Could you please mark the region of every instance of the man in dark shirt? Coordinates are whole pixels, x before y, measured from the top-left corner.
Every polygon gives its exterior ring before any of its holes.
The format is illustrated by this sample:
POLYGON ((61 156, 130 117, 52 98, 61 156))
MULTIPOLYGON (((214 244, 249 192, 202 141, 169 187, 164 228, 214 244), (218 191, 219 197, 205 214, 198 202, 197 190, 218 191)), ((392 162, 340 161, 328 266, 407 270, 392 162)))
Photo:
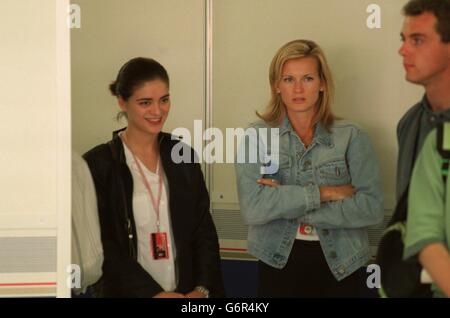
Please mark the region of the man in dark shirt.
POLYGON ((410 0, 403 9, 405 19, 401 33, 402 45, 398 53, 403 57, 403 63, 406 73, 406 80, 415 84, 422 85, 425 89, 425 94, 422 100, 408 111, 399 122, 397 129, 399 148, 399 153, 397 169, 397 201, 408 186, 414 161, 422 146, 425 138, 432 129, 440 122, 450 119, 450 0, 410 0))
MULTIPOLYGON (((403 10, 405 18, 401 34, 403 44, 399 50, 406 73, 406 80, 412 83, 422 85, 425 89, 425 94, 421 102, 412 107, 403 117, 400 121, 397 128, 399 147, 399 152, 397 176, 397 201, 408 188, 414 163, 429 132, 440 123, 450 120, 450 0, 411 0, 405 6, 403 10)), ((409 216, 407 222, 407 229, 406 252, 403 257, 417 257, 422 265, 429 273, 435 282, 448 293, 448 285, 444 284, 450 275, 448 265, 450 261, 449 251, 443 242, 436 240, 429 240, 412 251, 411 242, 417 242, 419 234, 414 229, 426 229, 431 232, 430 227, 425 226, 430 214, 434 217, 443 214, 443 210, 434 210, 441 199, 445 202, 446 194, 430 196, 423 195, 422 198, 432 198, 433 202, 423 202, 417 199, 417 189, 427 189, 418 193, 430 192, 432 180, 417 177, 423 170, 423 154, 421 154, 421 163, 415 170, 413 181, 411 185, 412 193, 416 193, 416 197, 410 194, 409 199, 409 216), (424 182, 430 183, 425 186, 424 182)), ((435 230, 440 231, 446 243, 445 236, 450 234, 438 226, 435 230)), ((438 224, 443 225, 441 219, 436 219, 432 225, 438 224)), ((432 233, 419 233, 426 237, 432 233)), ((440 165, 435 168, 440 172, 440 165)))

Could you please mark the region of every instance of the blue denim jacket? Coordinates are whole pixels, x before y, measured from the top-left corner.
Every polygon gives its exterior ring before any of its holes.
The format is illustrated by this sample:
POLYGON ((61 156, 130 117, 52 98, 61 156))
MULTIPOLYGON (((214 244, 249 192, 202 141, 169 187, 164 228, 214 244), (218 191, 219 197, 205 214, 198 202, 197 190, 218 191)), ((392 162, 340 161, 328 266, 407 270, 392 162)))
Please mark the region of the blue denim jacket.
MULTIPOLYGON (((330 269, 337 280, 341 280, 367 263, 371 256, 370 252, 367 228, 382 222, 384 212, 379 168, 375 152, 367 135, 355 125, 346 121, 336 121, 329 133, 321 124, 317 124, 311 145, 306 149, 286 117, 279 127, 279 170, 271 175, 261 175, 261 166, 265 166, 258 158, 256 163, 239 163, 235 165, 240 206, 245 222, 249 225, 248 238, 248 251, 262 261, 276 268, 282 268, 286 265, 300 222, 312 224, 316 227, 322 249, 330 269), (319 187, 350 184, 356 189, 356 194, 341 201, 321 203, 319 187), (257 184, 256 180, 262 177, 276 179, 281 184, 277 188, 257 184)), ((268 150, 260 149, 271 145, 259 146, 246 137, 245 142, 241 141, 238 152, 238 158, 246 150, 258 147, 259 152, 268 150)), ((266 123, 260 122, 251 125, 251 128, 270 128, 266 123)))

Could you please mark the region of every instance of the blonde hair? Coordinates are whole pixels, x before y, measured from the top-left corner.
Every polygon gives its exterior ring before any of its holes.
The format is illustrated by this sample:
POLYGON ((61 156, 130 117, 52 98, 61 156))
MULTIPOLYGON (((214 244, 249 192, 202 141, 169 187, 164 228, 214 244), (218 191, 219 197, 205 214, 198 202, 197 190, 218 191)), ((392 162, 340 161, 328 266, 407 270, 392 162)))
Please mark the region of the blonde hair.
POLYGON ((331 106, 334 95, 334 86, 331 72, 322 49, 314 42, 309 40, 295 40, 286 44, 280 48, 274 57, 271 63, 269 73, 269 79, 271 90, 271 98, 264 113, 260 114, 256 111, 256 115, 268 124, 272 126, 278 126, 282 121, 286 113, 284 104, 280 96, 277 92, 277 85, 281 78, 282 69, 286 61, 293 59, 308 57, 312 57, 316 59, 318 66, 318 72, 324 88, 319 94, 318 105, 318 109, 314 117, 313 124, 320 122, 328 130, 333 123, 335 118, 331 111, 331 106))

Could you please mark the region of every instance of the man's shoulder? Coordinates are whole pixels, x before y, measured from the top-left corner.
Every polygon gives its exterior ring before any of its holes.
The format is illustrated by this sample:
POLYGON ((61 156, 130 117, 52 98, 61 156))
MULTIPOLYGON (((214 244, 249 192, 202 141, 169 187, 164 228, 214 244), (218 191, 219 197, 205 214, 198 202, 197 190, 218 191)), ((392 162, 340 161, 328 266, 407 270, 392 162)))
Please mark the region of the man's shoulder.
POLYGON ((398 124, 398 129, 399 131, 406 125, 412 122, 421 111, 423 107, 423 105, 422 101, 420 101, 414 105, 403 115, 398 124))

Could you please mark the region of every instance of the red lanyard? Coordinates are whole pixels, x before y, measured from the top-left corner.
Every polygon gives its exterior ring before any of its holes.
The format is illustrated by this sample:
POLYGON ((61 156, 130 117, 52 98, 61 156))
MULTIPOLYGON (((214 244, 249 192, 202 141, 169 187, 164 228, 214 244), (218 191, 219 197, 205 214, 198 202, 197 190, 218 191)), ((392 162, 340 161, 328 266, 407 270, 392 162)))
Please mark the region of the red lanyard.
POLYGON ((158 158, 157 169, 159 184, 158 191, 156 201, 148 181, 146 177, 138 160, 132 150, 128 147, 138 168, 139 172, 141 176, 148 193, 149 193, 151 200, 151 202, 157 218, 156 224, 157 232, 158 234, 160 231, 160 204, 162 189, 162 183, 163 183, 161 170, 162 170, 160 166, 160 161, 158 158))

